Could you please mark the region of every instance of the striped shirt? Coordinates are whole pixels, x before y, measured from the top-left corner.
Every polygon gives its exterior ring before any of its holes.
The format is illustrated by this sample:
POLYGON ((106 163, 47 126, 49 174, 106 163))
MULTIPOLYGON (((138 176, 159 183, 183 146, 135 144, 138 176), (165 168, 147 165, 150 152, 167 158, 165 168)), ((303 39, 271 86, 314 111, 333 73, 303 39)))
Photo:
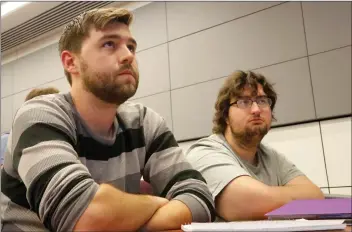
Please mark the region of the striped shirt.
POLYGON ((5 150, 6 150, 7 143, 9 135, 9 133, 5 133, 1 135, 1 143, 0 158, 0 164, 3 164, 5 150))
POLYGON ((193 220, 202 222, 214 220, 214 202, 203 178, 186 160, 173 135, 167 127, 164 119, 152 110, 139 104, 127 102, 123 104, 118 108, 114 122, 114 130, 109 137, 102 137, 93 133, 81 118, 74 105, 70 94, 54 94, 37 97, 23 104, 16 114, 5 154, 4 166, 1 171, 1 215, 3 231, 72 231, 74 226, 93 198, 98 188, 100 183, 108 183, 125 192, 139 194, 141 177, 152 185, 155 194, 170 199, 180 200, 190 208, 193 220))

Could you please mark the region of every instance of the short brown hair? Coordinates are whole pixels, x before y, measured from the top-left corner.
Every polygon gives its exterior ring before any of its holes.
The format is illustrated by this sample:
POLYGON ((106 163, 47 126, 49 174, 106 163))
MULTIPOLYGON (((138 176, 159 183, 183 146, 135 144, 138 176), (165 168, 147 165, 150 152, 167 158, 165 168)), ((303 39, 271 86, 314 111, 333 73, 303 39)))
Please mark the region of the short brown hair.
POLYGON ((59 90, 53 87, 50 87, 46 88, 36 88, 31 91, 30 92, 27 96, 26 95, 25 101, 27 101, 33 98, 41 95, 45 95, 59 93, 59 90))
MULTIPOLYGON (((249 71, 248 72, 240 71, 234 71, 225 81, 222 87, 219 92, 215 105, 215 114, 213 120, 213 133, 224 133, 227 125, 226 120, 228 117, 229 108, 231 99, 238 97, 242 92, 247 85, 255 92, 257 91, 257 87, 259 84, 262 85, 263 89, 266 94, 272 101, 271 109, 273 112, 277 99, 277 95, 271 83, 269 83, 263 75, 249 71)), ((273 116, 274 120, 276 118, 273 116)))
MULTIPOLYGON (((70 22, 66 25, 60 38, 59 43, 59 49, 60 55, 65 50, 78 54, 80 53, 82 44, 84 40, 89 36, 89 32, 93 25, 97 29, 102 29, 110 23, 115 22, 123 23, 129 26, 133 20, 133 16, 131 12, 125 9, 111 7, 113 8, 107 8, 93 9, 83 13, 76 17, 70 22)), ((65 74, 70 85, 72 85, 72 81, 71 74, 65 70, 65 74)))

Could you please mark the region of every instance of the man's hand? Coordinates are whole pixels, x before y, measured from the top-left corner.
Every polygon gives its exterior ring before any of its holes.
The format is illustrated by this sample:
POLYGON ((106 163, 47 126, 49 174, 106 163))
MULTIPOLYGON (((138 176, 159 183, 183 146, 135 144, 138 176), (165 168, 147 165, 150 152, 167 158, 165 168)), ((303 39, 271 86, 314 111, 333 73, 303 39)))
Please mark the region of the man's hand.
POLYGON ((166 205, 169 201, 164 198, 148 195, 136 195, 123 192, 108 184, 101 184, 93 199, 79 219, 74 228, 75 231, 135 231, 147 223, 160 208, 166 205))
POLYGON ((168 199, 156 196, 148 195, 150 197, 155 201, 155 205, 156 203, 159 209, 164 206, 170 202, 168 199))
POLYGON ((156 231, 175 230, 179 230, 182 224, 190 223, 192 220, 192 215, 190 210, 183 202, 176 200, 172 200, 157 210, 153 216, 144 227, 148 231, 156 231))

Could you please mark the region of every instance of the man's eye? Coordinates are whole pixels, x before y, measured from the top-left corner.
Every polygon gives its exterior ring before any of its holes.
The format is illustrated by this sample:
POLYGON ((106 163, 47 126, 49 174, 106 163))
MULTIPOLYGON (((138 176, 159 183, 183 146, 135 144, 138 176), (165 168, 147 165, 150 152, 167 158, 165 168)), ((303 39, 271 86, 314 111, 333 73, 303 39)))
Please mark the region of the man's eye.
POLYGON ((268 103, 268 99, 266 98, 260 98, 257 100, 258 104, 262 104, 263 105, 268 103))
POLYGON ((238 100, 238 104, 245 105, 249 105, 251 100, 245 99, 240 99, 242 100, 238 100))
POLYGON ((128 45, 128 49, 133 53, 135 53, 136 49, 137 48, 133 45, 128 45))
POLYGON ((114 48, 115 47, 115 43, 112 41, 107 41, 109 42, 105 42, 103 45, 103 47, 110 48, 114 48))

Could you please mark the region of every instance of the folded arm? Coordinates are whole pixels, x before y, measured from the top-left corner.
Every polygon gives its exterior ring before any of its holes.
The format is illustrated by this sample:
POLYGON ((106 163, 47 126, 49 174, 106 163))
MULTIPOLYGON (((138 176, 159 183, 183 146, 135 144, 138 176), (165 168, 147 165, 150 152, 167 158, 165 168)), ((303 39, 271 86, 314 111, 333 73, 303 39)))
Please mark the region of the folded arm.
POLYGON ((48 102, 32 101, 36 103, 36 107, 32 107, 30 102, 19 110, 14 122, 13 128, 14 150, 12 159, 14 167, 26 187, 26 196, 30 210, 34 211, 47 229, 54 231, 70 231, 74 229, 80 231, 104 231, 108 230, 119 231, 134 231, 138 229, 150 219, 157 209, 166 204, 168 200, 156 197, 127 194, 105 184, 99 185, 93 180, 87 168, 79 161, 78 156, 74 148, 75 141, 73 120, 58 105, 48 102))
POLYGON ((193 221, 204 222, 208 222, 215 219, 214 204, 211 194, 207 187, 205 180, 199 172, 193 169, 191 165, 186 161, 182 150, 178 145, 172 133, 167 127, 164 119, 151 110, 146 108, 144 125, 151 125, 144 127, 145 133, 147 154, 145 159, 144 180, 150 183, 153 187, 154 192, 161 197, 165 197, 171 201, 164 206, 160 208, 146 225, 145 228, 151 231, 155 231, 175 229, 180 229, 182 224, 189 223, 193 221))
POLYGON ((75 231, 135 231, 142 227, 152 217, 156 210, 164 205, 169 201, 167 199, 145 195, 136 195, 125 193, 107 184, 101 184, 97 192, 85 211, 78 221, 74 228, 75 231))
POLYGON ((192 215, 190 210, 187 205, 180 201, 176 200, 172 200, 160 208, 159 208, 150 220, 146 224, 144 228, 148 231, 152 231, 175 230, 180 230, 180 225, 192 222, 192 215))
POLYGON ((292 200, 303 199, 324 199, 324 195, 320 188, 317 186, 312 182, 305 176, 299 176, 297 177, 296 177, 290 181, 284 186, 280 187, 270 187, 274 189, 274 192, 276 188, 277 189, 283 194, 291 196, 292 200))
POLYGON ((199 170, 207 181, 209 187, 215 199, 216 210, 219 216, 228 221, 241 220, 264 219, 265 214, 295 199, 323 198, 323 195, 319 188, 310 181, 296 166, 283 156, 272 150, 266 150, 271 156, 272 168, 276 169, 274 178, 277 178, 282 187, 271 187, 251 177, 249 173, 240 163, 236 158, 231 150, 221 141, 211 138, 205 138, 191 146, 186 157, 196 169, 199 170))
POLYGON ((268 186, 248 176, 241 176, 230 182, 216 198, 216 209, 220 216, 229 221, 240 220, 256 220, 265 218, 265 214, 293 200, 300 199, 322 199, 323 195, 319 188, 312 183, 306 176, 297 176, 284 186, 276 187, 268 186))
POLYGON ((156 231, 180 229, 182 224, 193 222, 209 222, 215 220, 215 213, 213 200, 211 195, 203 178, 200 173, 192 169, 189 163, 183 162, 170 169, 176 168, 172 171, 169 169, 158 172, 158 174, 151 177, 151 184, 157 189, 158 180, 160 180, 160 177, 165 177, 164 182, 159 182, 159 186, 165 186, 160 194, 160 191, 156 191, 161 197, 165 197, 171 201, 158 209, 151 219, 146 225, 145 228, 149 231, 156 231), (173 171, 177 171, 174 175, 170 175, 173 171), (179 172, 179 168, 186 169, 179 172))

